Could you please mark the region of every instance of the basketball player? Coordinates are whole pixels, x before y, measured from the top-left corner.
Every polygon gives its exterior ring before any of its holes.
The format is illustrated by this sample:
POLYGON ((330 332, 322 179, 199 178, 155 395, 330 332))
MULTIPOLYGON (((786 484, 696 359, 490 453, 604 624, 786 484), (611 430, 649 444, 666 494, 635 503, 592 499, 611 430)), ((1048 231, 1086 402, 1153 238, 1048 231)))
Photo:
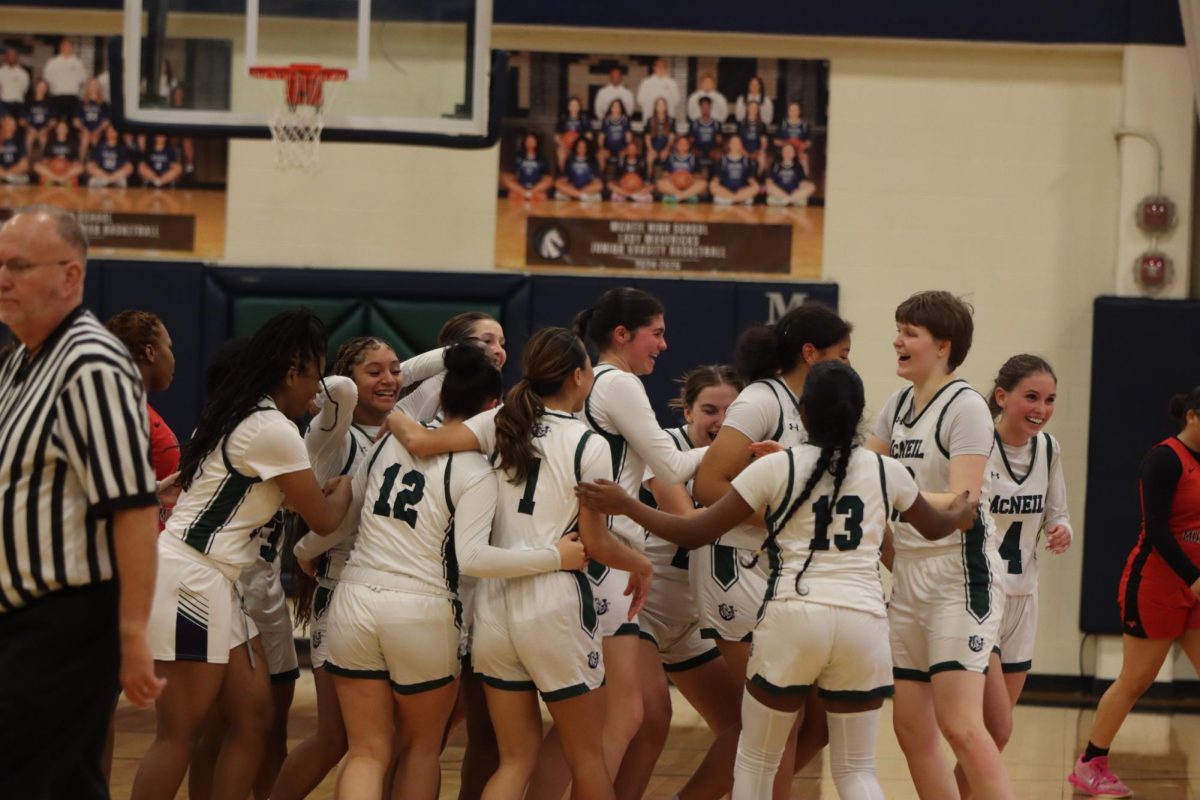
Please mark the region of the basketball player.
POLYGON ((717 164, 714 175, 709 184, 709 190, 715 204, 728 206, 736 203, 752 205, 760 190, 760 186, 755 176, 756 162, 745 153, 740 136, 735 134, 729 137, 726 147, 726 153, 717 164))
POLYGON ((331 482, 322 492, 293 419, 301 416, 318 389, 326 343, 325 328, 310 310, 297 310, 278 314, 260 328, 218 392, 203 409, 199 424, 180 461, 180 481, 183 491, 159 541, 159 567, 150 626, 150 642, 159 675, 167 679, 167 687, 156 704, 157 736, 139 766, 131 796, 136 800, 173 797, 181 783, 196 734, 218 700, 230 731, 222 746, 212 792, 216 797, 245 797, 249 793, 262 756, 270 719, 270 691, 264 653, 254 625, 242 613, 236 583, 241 571, 254 561, 259 541, 249 535, 272 517, 285 500, 318 532, 329 533, 339 525, 351 498, 348 480, 331 482))
POLYGON ((619 158, 614 173, 614 179, 607 183, 611 199, 615 201, 652 202, 653 198, 651 185, 645 181, 646 163, 642 157, 635 139, 631 138, 619 158))
POLYGON ((100 188, 108 186, 125 188, 134 168, 127 149, 121 140, 120 133, 110 125, 105 131, 102 140, 90 150, 90 158, 87 164, 88 184, 89 188, 100 188))
POLYGON ((606 111, 605 115, 600 122, 600 134, 597 155, 599 166, 602 172, 606 170, 609 160, 624 152, 632 139, 631 124, 626 112, 626 108, 620 100, 613 100, 606 111))
POLYGON ((733 480, 734 489, 708 509, 683 519, 642 506, 613 484, 581 484, 577 491, 584 505, 608 513, 628 514, 671 542, 684 547, 703 547, 762 508, 768 528, 763 534, 772 564, 772 577, 754 634, 755 645, 742 702, 743 730, 739 740, 732 795, 735 800, 768 798, 797 714, 804 710, 810 687, 818 686, 829 708, 831 739, 831 773, 842 800, 883 800, 873 765, 882 700, 891 694, 892 682, 885 604, 879 573, 879 553, 892 507, 931 538, 948 536, 958 526, 969 527, 975 514, 962 495, 944 512, 935 511, 920 495, 912 478, 898 462, 858 448, 855 443, 865 401, 861 380, 847 364, 831 361, 814 365, 805 382, 802 417, 812 437, 808 443, 761 458, 733 480))
POLYGON ((791 143, 796 149, 797 156, 805 172, 809 172, 809 166, 808 153, 812 146, 811 126, 803 117, 801 103, 793 101, 788 104, 786 118, 779 123, 778 136, 778 141, 791 143))
POLYGON ((1119 676, 1100 699, 1085 748, 1068 780, 1077 791, 1094 797, 1113 798, 1132 797, 1132 791, 1109 768, 1108 750, 1133 705, 1152 684, 1177 640, 1195 670, 1200 670, 1200 471, 1200 386, 1170 399, 1169 412, 1183 426, 1179 433, 1152 447, 1141 465, 1140 490, 1142 526, 1137 543, 1129 555, 1120 584, 1120 598, 1123 623, 1123 662, 1119 676))
POLYGON ((654 101, 652 113, 645 122, 645 129, 643 134, 644 150, 646 156, 647 176, 653 178, 655 165, 665 159, 672 151, 674 141, 676 137, 675 130, 675 120, 671 117, 666 98, 660 97, 654 101))
POLYGON ((177 150, 164 135, 155 135, 150 149, 145 152, 137 167, 138 176, 146 187, 151 188, 173 187, 183 174, 183 166, 177 150))
MULTIPOLYGON (((747 385, 730 408, 723 425, 697 472, 694 494, 699 503, 711 505, 733 490, 733 479, 751 463, 751 443, 771 440, 787 447, 803 444, 807 436, 799 414, 800 400, 810 368, 825 360, 849 361, 851 326, 833 311, 819 304, 809 303, 792 310, 773 325, 758 325, 747 330, 737 344, 737 369, 747 385)), ((767 589, 768 564, 759 551, 764 536, 761 524, 745 524, 730 531, 715 543, 690 553, 689 574, 698 602, 702 635, 715 641, 737 685, 744 684, 754 623, 767 589)), ((731 786, 738 726, 724 730, 711 746, 703 763, 678 796, 684 800, 721 797, 731 786)), ((798 736, 796 757, 788 750, 785 763, 802 766, 826 744, 823 715, 818 712, 819 699, 814 698, 798 736)), ((792 768, 782 770, 776 796, 786 797, 792 768)))
MULTIPOLYGON (((645 673, 642 681, 644 721, 628 748, 614 785, 618 799, 643 797, 668 735, 672 712, 667 676, 702 717, 714 735, 737 725, 739 690, 715 645, 701 637, 695 596, 688 575, 689 551, 648 534, 645 551, 654 566, 655 576, 647 601, 639 615, 640 637, 656 650, 663 669, 645 673)), ((697 367, 683 376, 681 396, 671 404, 683 413, 686 425, 666 430, 681 451, 710 445, 720 429, 728 409, 743 385, 732 368, 721 364, 697 367)), ((690 484, 662 482, 649 473, 640 499, 674 515, 687 515, 696 507, 690 495, 690 484)), ((642 664, 653 663, 648 657, 642 664)))
POLYGON ((541 154, 540 140, 537 134, 530 131, 521 137, 517 155, 514 158, 512 173, 501 173, 501 186, 507 190, 510 199, 519 200, 544 200, 554 181, 548 165, 541 154))
POLYGON ((40 157, 33 166, 43 186, 75 186, 83 168, 80 158, 80 143, 74 136, 67 121, 61 119, 56 121, 44 145, 40 157))
POLYGON ((80 138, 84 151, 81 157, 86 160, 88 151, 101 141, 106 130, 111 127, 110 110, 102 95, 98 81, 94 78, 87 81, 83 97, 79 103, 73 124, 80 138))
MULTIPOLYGON (((314 401, 318 412, 305 439, 318 479, 327 480, 339 475, 350 475, 375 439, 386 416, 398 402, 403 367, 390 345, 376 337, 356 337, 342 344, 336 356, 331 377, 324 381, 325 388, 314 401)), ((306 797, 347 752, 345 725, 331 674, 324 669, 328 656, 328 610, 342 571, 354 544, 353 537, 347 536, 323 545, 316 544, 323 538, 311 533, 296 543, 296 554, 302 569, 316 577, 315 594, 312 599, 311 661, 317 697, 317 732, 297 746, 284 761, 271 794, 277 800, 306 797)), ((399 402, 419 403, 422 397, 415 393, 399 402)), ((430 358, 428 353, 411 360, 430 358)))
POLYGON ((593 160, 589 140, 577 137, 574 142, 572 155, 566 161, 562 174, 555 183, 555 196, 559 199, 573 199, 583 201, 600 201, 604 185, 598 169, 593 160))
POLYGON ((44 147, 50 132, 56 120, 49 96, 49 85, 43 78, 34 83, 33 97, 26 106, 22 120, 22 124, 25 128, 27 152, 33 155, 35 151, 39 151, 44 147))
POLYGON ((557 166, 560 172, 564 170, 566 161, 575 149, 575 143, 580 139, 584 139, 590 142, 592 138, 592 133, 589 120, 585 117, 580 99, 572 95, 567 102, 566 113, 556 124, 554 137, 555 141, 557 166))
POLYGON ((771 98, 765 95, 764 85, 762 80, 759 76, 755 75, 748 79, 746 92, 737 97, 735 104, 735 116, 738 122, 747 118, 749 103, 758 103, 760 107, 761 118, 767 126, 773 122, 774 112, 773 102, 771 98))
MULTIPOLYGON (((1052 417, 1058 388, 1052 367, 1039 356, 1024 354, 1010 357, 999 370, 988 404, 996 420, 995 444, 988 464, 991 492, 989 507, 1000 540, 998 551, 1005 564, 1003 579, 1006 598, 997 648, 990 657, 985 692, 985 721, 999 749, 1003 750, 1012 734, 1012 710, 1019 698, 1032 663, 1038 619, 1038 564, 1036 546, 1044 531, 1049 552, 1061 554, 1071 545, 1072 536, 1058 441, 1043 430, 1052 417)), ((968 798, 971 792, 960 769, 956 771, 961 798, 968 798)))
POLYGON ((705 182, 699 177, 700 167, 696 156, 692 151, 691 139, 687 136, 679 136, 675 141, 673 150, 664 162, 664 168, 655 185, 665 202, 685 202, 696 203, 705 190, 705 182))
MULTIPOLYGON (((946 291, 926 291, 910 296, 895 310, 897 374, 911 384, 889 397, 872 430, 866 446, 878 453, 889 454, 909 468, 923 492, 968 494, 979 515, 972 529, 932 544, 903 520, 893 523, 895 553, 889 618, 896 684, 894 726, 918 792, 925 797, 957 796, 953 772, 946 765, 938 732, 946 737, 975 797, 987 800, 1015 797, 999 751, 983 725, 984 673, 993 647, 998 643, 1004 595, 995 532, 986 504, 989 497, 987 464, 993 445, 994 425, 985 400, 954 373, 970 349, 973 333, 972 308, 946 291)), ((885 565, 892 559, 885 549, 885 565)))
POLYGON ((757 165, 756 173, 760 175, 765 172, 770 141, 766 123, 762 120, 759 103, 753 101, 747 104, 745 117, 738 122, 738 133, 745 151, 750 158, 754 160, 757 165))
POLYGON ((497 369, 502 369, 507 360, 504 331, 500 323, 487 313, 480 311, 467 311, 455 315, 446 320, 439 332, 437 340, 438 348, 406 360, 400 365, 404 385, 396 408, 418 421, 432 420, 438 413, 441 386, 444 375, 444 356, 441 348, 463 341, 472 340, 483 346, 490 356, 497 369))
POLYGON ((775 206, 795 205, 802 208, 807 206, 808 200, 815 191, 815 184, 808 180, 805 170, 798 157, 795 145, 786 141, 781 148, 780 157, 773 163, 766 182, 767 204, 775 206))
POLYGON ((19 130, 16 118, 10 115, 4 115, 0 121, 0 182, 12 185, 25 185, 29 183, 29 161, 25 138, 19 130))
POLYGON ((693 147, 706 168, 711 162, 721 158, 723 140, 722 129, 722 120, 715 118, 712 114, 712 100, 707 97, 701 97, 699 101, 700 115, 690 121, 689 132, 693 147))
MULTIPOLYGON (((476 669, 484 676, 490 712, 496 723, 501 755, 501 766, 488 785, 488 796, 522 798, 542 749, 540 716, 533 690, 546 700, 556 724, 555 747, 565 759, 576 797, 613 798, 610 775, 616 773, 626 743, 596 733, 606 719, 607 699, 592 692, 607 680, 606 646, 598 646, 603 624, 586 575, 562 573, 481 584, 476 605, 473 652, 476 669)), ((388 417, 389 428, 409 452, 430 454, 450 450, 492 450, 501 473, 493 542, 502 547, 547 546, 577 526, 590 558, 602 559, 629 573, 627 609, 621 621, 634 620, 651 585, 652 567, 646 557, 608 532, 602 517, 579 509, 571 491, 576 481, 612 475, 612 454, 602 439, 571 416, 582 409, 594 382, 590 359, 578 337, 562 328, 544 328, 533 335, 521 356, 525 377, 509 392, 504 406, 460 424, 429 432, 399 412, 388 417)), ((561 796, 563 788, 547 793, 531 786, 529 797, 561 796)))
MULTIPOLYGON (((440 779, 439 756, 445 727, 458 693, 460 607, 456 595, 459 573, 491 578, 509 578, 582 568, 585 554, 577 536, 563 537, 551 546, 517 549, 492 547, 489 543, 497 500, 496 477, 486 459, 479 452, 414 458, 391 436, 372 448, 355 472, 352 510, 332 539, 357 530, 357 538, 329 612, 329 663, 347 724, 350 757, 338 780, 339 797, 378 797, 390 762, 393 742, 399 732, 401 759, 395 779, 407 798, 436 798, 440 779)), ((483 349, 465 342, 447 348, 441 402, 447 424, 459 423, 498 402, 502 378, 483 349)))

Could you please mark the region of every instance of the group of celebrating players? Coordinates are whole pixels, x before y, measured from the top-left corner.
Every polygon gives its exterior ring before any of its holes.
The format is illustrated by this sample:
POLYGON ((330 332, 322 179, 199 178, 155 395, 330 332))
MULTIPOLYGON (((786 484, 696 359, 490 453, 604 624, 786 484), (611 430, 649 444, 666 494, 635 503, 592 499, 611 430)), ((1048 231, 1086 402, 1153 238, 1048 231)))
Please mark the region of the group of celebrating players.
MULTIPOLYGON (((661 430, 642 383, 667 345, 665 309, 656 298, 635 288, 608 290, 567 328, 541 328, 522 349, 520 380, 505 393, 499 372, 507 359, 503 328, 487 314, 468 312, 445 323, 438 349, 402 363, 386 341, 367 336, 345 342, 325 378, 325 329, 309 310, 282 312, 249 339, 227 343, 208 372, 208 402, 178 465, 180 496, 165 516, 149 639, 165 688, 157 703, 156 738, 137 771, 133 799, 173 797, 191 763, 190 797, 305 797, 340 762, 338 798, 436 798, 440 783, 439 755, 452 725, 467 721, 461 797, 604 798, 641 798, 668 736, 672 682, 711 728, 713 743, 679 798, 786 798, 793 774, 828 745, 832 780, 844 800, 883 798, 873 764, 882 702, 892 696, 895 733, 921 796, 1014 798, 1001 755, 1032 658, 1037 622, 1037 546, 1062 554, 1072 541, 1058 442, 1044 430, 1054 411, 1057 378, 1046 360, 1022 353, 1004 362, 986 399, 955 373, 972 347, 972 308, 946 291, 918 292, 895 309, 898 388, 861 438, 865 389, 850 364, 851 325, 830 308, 810 303, 742 334, 734 366, 699 366, 682 378, 682 426, 661 430), (287 711, 299 669, 279 570, 287 518, 304 523, 293 552, 309 581, 297 613, 310 618, 319 729, 287 754, 287 711), (544 739, 538 696, 555 723, 544 739), (880 563, 893 572, 890 599, 881 584, 880 563), (945 760, 943 736, 958 762, 945 760)), ((1126 619, 1146 620, 1138 669, 1166 656, 1158 642, 1200 636, 1198 545, 1183 537, 1181 514, 1200 515, 1200 491, 1179 465, 1194 466, 1200 441, 1199 389, 1174 402, 1184 430, 1165 444, 1167 516, 1150 517, 1121 589, 1126 619)), ((1070 780, 1095 797, 1129 796, 1107 765, 1107 748, 1137 695, 1125 673, 1070 780)), ((114 325, 142 365, 148 387, 161 389, 169 338, 159 322, 114 325)))
POLYGON ((556 199, 581 201, 696 202, 707 198, 720 205, 765 203, 778 206, 805 206, 816 190, 809 159, 814 137, 799 102, 788 102, 784 117, 773 123, 773 105, 759 77, 752 77, 745 93, 739 97, 732 113, 727 100, 716 91, 713 76, 705 75, 684 109, 677 84, 667 74, 666 60, 660 59, 639 88, 636 111, 632 92, 622 86, 620 68, 612 70, 611 82, 596 93, 594 115, 588 114, 579 97, 570 97, 554 132, 554 170, 545 156, 541 137, 531 130, 521 134, 511 172, 502 172, 501 181, 510 198, 520 200, 556 199))

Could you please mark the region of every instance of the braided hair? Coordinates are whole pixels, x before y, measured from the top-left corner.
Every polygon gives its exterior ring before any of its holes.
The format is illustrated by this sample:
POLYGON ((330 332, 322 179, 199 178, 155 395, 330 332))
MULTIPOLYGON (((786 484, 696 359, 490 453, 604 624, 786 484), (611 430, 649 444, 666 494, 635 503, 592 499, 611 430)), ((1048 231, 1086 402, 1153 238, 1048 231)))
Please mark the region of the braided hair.
POLYGON ((261 398, 275 390, 293 367, 303 370, 314 361, 319 364, 326 351, 327 341, 325 326, 311 309, 301 308, 279 313, 270 319, 252 336, 202 410, 195 432, 190 440, 183 448, 180 465, 180 485, 186 490, 198 474, 204 458, 248 416, 261 398))
MULTIPOLYGON (((768 549, 775 538, 795 513, 806 505, 817 485, 826 474, 832 475, 834 480, 832 495, 824 513, 827 517, 816 521, 817 526, 829 524, 847 472, 850 458, 859 438, 858 429, 865 405, 865 394, 861 378, 850 366, 841 361, 831 360, 814 365, 806 378, 801 409, 802 418, 809 435, 809 444, 820 447, 820 454, 800 494, 769 532, 764 549, 768 549)), ((811 549, 796 579, 797 593, 804 594, 799 589, 800 580, 814 557, 816 550, 811 549)))

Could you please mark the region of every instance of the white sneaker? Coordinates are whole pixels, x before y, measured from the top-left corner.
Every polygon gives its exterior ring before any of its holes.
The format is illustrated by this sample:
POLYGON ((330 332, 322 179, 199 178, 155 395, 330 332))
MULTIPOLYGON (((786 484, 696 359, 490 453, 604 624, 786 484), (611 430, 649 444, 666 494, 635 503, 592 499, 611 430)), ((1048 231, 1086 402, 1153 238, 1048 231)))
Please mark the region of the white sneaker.
POLYGON ((731 206, 733 203, 733 199, 728 197, 714 197, 713 200, 714 205, 721 206, 731 206))
POLYGON ((782 207, 789 205, 789 199, 785 197, 779 197, 771 195, 768 195, 766 200, 767 206, 782 207))

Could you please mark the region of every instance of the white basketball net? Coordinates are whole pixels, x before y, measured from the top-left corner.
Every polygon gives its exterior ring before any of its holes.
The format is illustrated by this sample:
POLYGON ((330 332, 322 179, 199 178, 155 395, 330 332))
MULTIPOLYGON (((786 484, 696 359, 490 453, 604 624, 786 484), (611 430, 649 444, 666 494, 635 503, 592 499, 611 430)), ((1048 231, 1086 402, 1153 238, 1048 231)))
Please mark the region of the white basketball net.
POLYGON ((319 167, 320 139, 324 126, 325 110, 332 105, 341 82, 336 80, 325 80, 321 88, 323 102, 320 106, 301 103, 294 106, 287 103, 286 96, 281 99, 281 106, 269 118, 268 125, 276 150, 276 165, 280 170, 311 173, 319 167))

